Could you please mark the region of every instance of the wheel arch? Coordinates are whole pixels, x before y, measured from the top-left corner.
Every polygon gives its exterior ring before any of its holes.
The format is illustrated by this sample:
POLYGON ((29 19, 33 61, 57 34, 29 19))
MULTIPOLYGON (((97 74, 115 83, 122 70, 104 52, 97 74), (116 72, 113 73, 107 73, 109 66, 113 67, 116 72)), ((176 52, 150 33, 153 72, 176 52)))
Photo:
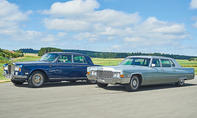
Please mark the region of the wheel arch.
POLYGON ((46 79, 47 80, 48 80, 48 76, 44 70, 42 69, 35 69, 31 71, 28 77, 29 78, 32 74, 33 73, 37 71, 41 72, 45 75, 46 79))
POLYGON ((142 84, 143 80, 143 78, 142 73, 132 73, 130 76, 131 79, 133 76, 138 76, 140 81, 140 86, 142 84))

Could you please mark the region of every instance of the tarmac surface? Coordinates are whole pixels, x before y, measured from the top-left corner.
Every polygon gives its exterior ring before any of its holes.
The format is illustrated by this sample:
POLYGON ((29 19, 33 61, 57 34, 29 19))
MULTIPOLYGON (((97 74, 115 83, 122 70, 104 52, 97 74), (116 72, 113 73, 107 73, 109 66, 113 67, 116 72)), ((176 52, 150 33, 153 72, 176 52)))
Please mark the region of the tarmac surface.
POLYGON ((126 92, 123 86, 115 86, 111 85, 105 89, 99 88, 94 84, 87 84, 83 82, 71 83, 67 82, 55 83, 50 83, 41 88, 28 88, 27 84, 22 85, 17 87, 10 83, 0 83, 0 118, 197 118, 197 78, 194 80, 186 81, 186 85, 183 87, 176 87, 170 84, 164 85, 157 85, 151 86, 141 87, 139 91, 135 92, 126 92))

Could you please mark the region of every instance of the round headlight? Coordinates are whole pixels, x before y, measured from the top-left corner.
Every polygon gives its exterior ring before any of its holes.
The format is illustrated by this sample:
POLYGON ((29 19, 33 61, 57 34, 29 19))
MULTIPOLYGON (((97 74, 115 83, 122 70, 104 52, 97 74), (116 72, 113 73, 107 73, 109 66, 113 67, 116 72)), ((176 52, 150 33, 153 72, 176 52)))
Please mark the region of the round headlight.
POLYGON ((21 71, 22 65, 18 65, 16 66, 15 67, 15 71, 21 71))
POLYGON ((115 73, 114 72, 113 77, 118 78, 120 77, 120 73, 115 73))
POLYGON ((7 65, 3 67, 5 69, 3 70, 8 70, 8 65, 7 65))
POLYGON ((19 68, 19 66, 15 66, 15 71, 19 71, 20 66, 19 68))

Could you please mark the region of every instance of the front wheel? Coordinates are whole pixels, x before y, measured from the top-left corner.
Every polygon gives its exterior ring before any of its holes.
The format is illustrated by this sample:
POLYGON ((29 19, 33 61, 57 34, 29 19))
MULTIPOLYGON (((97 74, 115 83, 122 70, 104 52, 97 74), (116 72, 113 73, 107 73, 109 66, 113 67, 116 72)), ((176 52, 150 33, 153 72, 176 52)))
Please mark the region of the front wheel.
POLYGON ((126 86, 127 91, 137 91, 139 89, 140 85, 139 77, 137 76, 132 76, 132 77, 129 84, 127 85, 126 86))
POLYGON ((45 78, 45 74, 44 73, 39 71, 36 71, 32 73, 28 80, 28 84, 30 88, 31 87, 35 88, 40 87, 44 84, 45 78))
POLYGON ((102 88, 106 88, 108 85, 109 84, 101 83, 97 82, 97 86, 102 88))

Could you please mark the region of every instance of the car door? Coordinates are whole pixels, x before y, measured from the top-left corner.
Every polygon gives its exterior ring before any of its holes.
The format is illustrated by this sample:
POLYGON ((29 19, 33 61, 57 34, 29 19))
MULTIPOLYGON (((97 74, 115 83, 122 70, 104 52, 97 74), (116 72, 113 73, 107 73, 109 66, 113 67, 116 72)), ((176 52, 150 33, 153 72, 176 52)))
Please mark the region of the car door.
POLYGON ((172 64, 170 60, 168 59, 161 59, 162 69, 163 73, 162 71, 162 83, 167 83, 176 81, 176 71, 172 66, 172 64))
POLYGON ((147 80, 147 84, 156 84, 161 83, 162 79, 162 72, 163 72, 160 61, 158 58, 153 58, 150 66, 149 75, 146 77, 148 77, 147 80))
POLYGON ((60 55, 56 62, 53 64, 50 70, 50 71, 52 78, 57 79, 68 79, 68 77, 72 77, 73 73, 72 62, 72 55, 70 54, 66 54, 64 55, 60 55))
POLYGON ((86 56, 80 55, 73 55, 73 76, 79 78, 86 78, 87 68, 89 65, 87 62, 87 61, 85 57, 86 56))

